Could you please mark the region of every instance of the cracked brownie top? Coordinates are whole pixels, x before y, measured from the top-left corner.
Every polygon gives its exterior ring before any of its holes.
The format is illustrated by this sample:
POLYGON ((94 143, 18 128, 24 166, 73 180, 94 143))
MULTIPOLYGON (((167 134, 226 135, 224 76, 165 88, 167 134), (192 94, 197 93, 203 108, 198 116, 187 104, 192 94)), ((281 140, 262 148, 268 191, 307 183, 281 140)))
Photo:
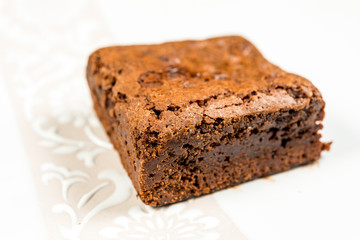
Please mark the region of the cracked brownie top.
POLYGON ((239 118, 243 115, 287 109, 301 109, 314 98, 322 100, 319 91, 307 80, 301 77, 284 71, 267 61, 251 43, 242 37, 230 36, 198 41, 191 41, 173 42, 156 45, 142 45, 109 47, 98 50, 90 56, 87 74, 92 79, 91 83, 98 93, 100 105, 109 111, 111 117, 120 123, 126 122, 131 132, 138 138, 147 133, 149 139, 154 138, 159 143, 175 136, 185 131, 190 134, 195 131, 196 126, 203 124, 211 124, 217 121, 230 121, 234 118, 239 118))

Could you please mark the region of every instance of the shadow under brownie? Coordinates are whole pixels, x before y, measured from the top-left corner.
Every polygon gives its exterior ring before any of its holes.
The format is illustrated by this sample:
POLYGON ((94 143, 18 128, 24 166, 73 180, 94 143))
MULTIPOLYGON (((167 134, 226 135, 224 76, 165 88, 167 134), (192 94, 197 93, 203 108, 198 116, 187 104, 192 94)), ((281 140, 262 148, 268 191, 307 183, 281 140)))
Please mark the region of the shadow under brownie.
POLYGON ((109 47, 97 50, 90 56, 87 71, 87 77, 96 112, 115 148, 119 153, 123 164, 141 200, 148 205, 161 206, 205 194, 253 179, 284 171, 297 166, 313 162, 319 159, 321 151, 330 147, 321 142, 318 130, 322 128, 321 121, 324 116, 324 102, 319 91, 307 80, 301 77, 284 71, 267 61, 251 43, 242 37, 230 36, 198 41, 171 42, 157 45, 142 45, 109 47))

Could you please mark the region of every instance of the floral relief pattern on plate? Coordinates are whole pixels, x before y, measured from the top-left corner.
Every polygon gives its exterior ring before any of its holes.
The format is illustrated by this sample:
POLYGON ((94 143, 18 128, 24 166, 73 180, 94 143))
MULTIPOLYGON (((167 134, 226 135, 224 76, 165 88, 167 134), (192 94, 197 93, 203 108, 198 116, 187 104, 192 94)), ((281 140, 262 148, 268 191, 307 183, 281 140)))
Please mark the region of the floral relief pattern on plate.
POLYGON ((218 239, 220 234, 218 233, 216 228, 219 224, 219 220, 213 216, 206 216, 200 209, 185 209, 188 204, 186 203, 180 203, 159 209, 155 209, 147 206, 145 206, 143 210, 140 206, 132 206, 128 211, 128 216, 118 216, 112 221, 117 227, 107 227, 101 230, 100 233, 103 237, 110 239, 117 239, 121 237, 125 239, 178 239, 205 239, 209 240, 214 239, 218 239))

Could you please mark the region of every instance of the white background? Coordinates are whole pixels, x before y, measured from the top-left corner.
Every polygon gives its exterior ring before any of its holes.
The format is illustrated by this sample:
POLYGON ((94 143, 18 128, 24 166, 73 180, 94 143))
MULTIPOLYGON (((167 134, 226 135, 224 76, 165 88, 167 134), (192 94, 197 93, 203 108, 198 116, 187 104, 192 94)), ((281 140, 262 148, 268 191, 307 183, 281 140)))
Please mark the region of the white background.
MULTIPOLYGON (((230 1, 188 0, 183 1, 101 1, 98 5, 98 10, 107 23, 105 27, 112 32, 116 40, 113 44, 149 43, 190 38, 203 38, 227 34, 240 34, 252 41, 268 59, 286 70, 299 74, 309 79, 320 89, 327 104, 323 133, 325 139, 335 141, 329 153, 325 153, 318 166, 306 168, 305 171, 296 170, 273 177, 276 185, 263 181, 257 181, 243 185, 237 190, 224 191, 215 194, 215 198, 246 236, 251 239, 360 239, 360 136, 360 16, 360 1, 299 1, 230 1), (230 201, 239 203, 236 207, 230 201)), ((1 194, 0 205, 0 239, 45 239, 43 227, 28 162, 11 103, 8 98, 0 67, 0 146, 1 150, 0 173, 1 194)), ((0 45, 0 50, 6 46, 0 45)))

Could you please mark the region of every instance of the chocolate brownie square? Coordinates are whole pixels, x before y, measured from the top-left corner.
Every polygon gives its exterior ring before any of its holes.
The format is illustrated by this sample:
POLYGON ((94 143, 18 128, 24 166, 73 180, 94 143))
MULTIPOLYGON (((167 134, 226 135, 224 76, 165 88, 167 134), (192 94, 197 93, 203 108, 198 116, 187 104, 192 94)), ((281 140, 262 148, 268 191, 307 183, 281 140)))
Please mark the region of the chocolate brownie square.
POLYGON ((251 43, 242 37, 234 36, 227 36, 198 41, 169 42, 157 45, 142 45, 109 47, 97 50, 88 58, 87 77, 96 112, 115 148, 119 153, 123 164, 141 200, 150 206, 161 206, 209 193, 250 180, 280 172, 318 160, 322 150, 330 148, 328 144, 322 143, 318 131, 322 128, 321 121, 324 116, 324 108, 325 104, 319 91, 311 82, 297 75, 286 72, 267 61, 251 43))

